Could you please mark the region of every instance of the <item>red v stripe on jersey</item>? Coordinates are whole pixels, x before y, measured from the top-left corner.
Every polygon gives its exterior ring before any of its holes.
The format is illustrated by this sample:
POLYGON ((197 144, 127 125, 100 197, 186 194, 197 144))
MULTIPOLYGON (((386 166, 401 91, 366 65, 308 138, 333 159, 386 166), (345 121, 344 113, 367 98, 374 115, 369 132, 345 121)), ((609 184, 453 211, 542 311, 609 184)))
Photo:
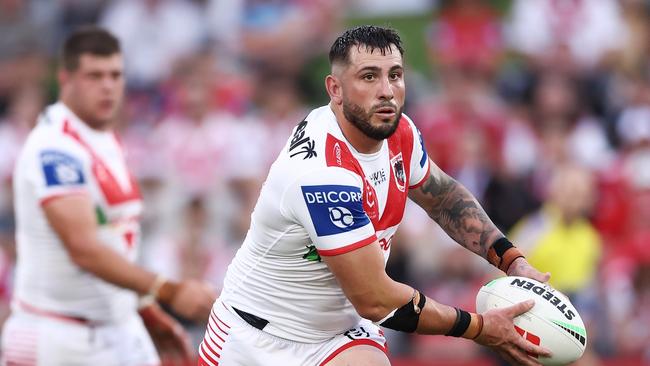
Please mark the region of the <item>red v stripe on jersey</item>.
POLYGON ((390 170, 390 179, 386 205, 380 218, 378 200, 374 187, 367 179, 361 166, 348 147, 346 143, 328 133, 325 149, 327 166, 338 166, 356 173, 363 179, 364 209, 377 231, 384 230, 400 223, 403 215, 408 192, 410 172, 410 164, 414 141, 411 126, 403 116, 395 133, 388 139, 389 161, 391 161, 401 153, 401 167, 404 180, 401 191, 398 186, 395 168, 391 163, 390 170))
POLYGON ((379 225, 375 226, 376 230, 384 230, 388 228, 399 224, 402 219, 408 194, 410 171, 410 166, 413 148, 413 132, 410 125, 403 116, 397 130, 388 140, 389 156, 389 161, 393 162, 393 159, 397 157, 401 153, 402 166, 404 178, 402 189, 398 188, 396 167, 391 162, 390 171, 390 179, 389 188, 386 205, 382 216, 379 225))
POLYGON ((90 155, 92 159, 92 171, 103 193, 106 200, 110 206, 128 202, 134 200, 140 200, 141 196, 135 179, 129 172, 130 186, 132 188, 127 191, 123 190, 111 172, 103 161, 81 137, 77 131, 73 128, 68 120, 65 120, 63 126, 63 133, 69 136, 79 143, 90 155))
POLYGON ((362 178, 363 182, 363 202, 364 210, 375 227, 379 220, 379 207, 376 192, 371 183, 366 179, 365 174, 360 164, 349 149, 346 143, 336 138, 329 133, 327 136, 325 150, 327 166, 338 166, 353 172, 362 178))

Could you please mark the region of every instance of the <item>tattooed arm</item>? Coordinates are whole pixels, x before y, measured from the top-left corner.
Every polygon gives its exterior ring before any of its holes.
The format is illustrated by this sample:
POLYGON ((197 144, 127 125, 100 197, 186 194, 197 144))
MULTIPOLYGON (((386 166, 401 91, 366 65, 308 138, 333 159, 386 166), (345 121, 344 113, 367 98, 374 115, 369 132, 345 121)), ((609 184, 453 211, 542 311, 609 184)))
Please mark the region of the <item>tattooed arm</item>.
POLYGON ((429 216, 440 225, 449 236, 464 247, 481 256, 486 258, 489 247, 498 239, 504 236, 495 226, 472 194, 461 184, 445 173, 434 163, 430 161, 430 173, 423 185, 409 192, 409 197, 426 211, 429 216))
MULTIPOLYGON (((423 185, 409 192, 409 197, 426 211, 429 216, 440 225, 451 238, 469 250, 487 259, 488 251, 496 240, 505 237, 495 226, 472 194, 461 184, 445 173, 434 162, 430 161, 430 172, 423 185)), ((514 260, 507 270, 507 275, 517 275, 532 278, 545 283, 550 277, 549 273, 542 274, 530 265, 525 258, 521 257, 514 260)))

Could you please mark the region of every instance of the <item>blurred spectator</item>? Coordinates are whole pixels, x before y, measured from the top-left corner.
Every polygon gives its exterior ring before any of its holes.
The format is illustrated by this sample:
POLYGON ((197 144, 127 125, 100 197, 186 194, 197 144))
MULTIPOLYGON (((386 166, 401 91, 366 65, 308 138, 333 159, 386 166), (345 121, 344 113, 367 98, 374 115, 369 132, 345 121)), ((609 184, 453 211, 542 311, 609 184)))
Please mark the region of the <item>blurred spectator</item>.
POLYGON ((210 0, 207 6, 208 15, 210 19, 212 37, 232 53, 239 55, 244 63, 254 71, 262 69, 281 72, 287 75, 297 75, 308 59, 321 52, 331 40, 346 3, 339 0, 332 1, 274 0, 210 0))
POLYGON ((535 197, 542 200, 546 198, 546 188, 550 173, 558 163, 573 162, 597 171, 603 171, 609 167, 615 158, 604 130, 598 119, 587 113, 580 98, 578 82, 560 73, 549 72, 538 75, 531 92, 531 100, 528 108, 521 113, 513 114, 514 118, 507 123, 502 153, 505 172, 521 177, 530 177, 530 188, 535 197))
POLYGON ((200 196, 193 196, 186 201, 181 213, 180 218, 174 227, 174 233, 170 235, 166 234, 151 239, 144 249, 143 261, 144 266, 164 275, 169 278, 178 280, 189 279, 205 280, 218 287, 223 281, 223 277, 235 251, 232 246, 225 245, 215 234, 210 226, 211 218, 206 199, 200 196))
POLYGON ((611 51, 619 49, 627 35, 623 21, 619 4, 616 0, 517 0, 512 4, 511 17, 508 32, 512 48, 530 58, 535 65, 547 68, 572 72, 582 72, 592 69, 602 63, 611 51))
POLYGON ((105 6, 111 2, 111 0, 56 0, 60 9, 60 20, 63 32, 63 33, 67 34, 80 26, 97 23, 105 6))
POLYGON ((481 199, 493 168, 500 158, 499 153, 503 135, 503 127, 506 116, 501 103, 491 89, 468 68, 449 68, 442 76, 443 88, 440 94, 426 96, 415 106, 413 116, 423 136, 429 155, 443 170, 459 179, 477 198, 481 199))
POLYGON ((254 119, 247 117, 236 117, 231 113, 216 107, 214 96, 216 85, 222 81, 215 78, 214 65, 204 53, 187 58, 178 64, 170 85, 170 109, 151 136, 160 151, 159 169, 166 184, 166 195, 161 196, 167 205, 165 211, 171 214, 170 220, 176 218, 179 205, 188 197, 199 195, 206 197, 209 206, 215 210, 218 218, 213 224, 220 228, 220 233, 226 238, 233 236, 238 240, 242 234, 236 222, 243 217, 239 211, 253 204, 240 192, 254 187, 256 193, 259 188, 261 176, 266 166, 263 157, 263 128, 254 119))
POLYGON ((25 86, 12 94, 7 114, 0 118, 0 235, 13 243, 13 231, 12 188, 11 183, 15 160, 29 131, 35 123, 37 117, 45 102, 42 91, 34 86, 25 86))
MULTIPOLYGON (((180 212, 171 230, 164 230, 150 236, 143 248, 142 258, 144 266, 171 279, 180 280, 193 279, 210 282, 217 290, 222 283, 228 266, 235 253, 235 248, 223 242, 218 234, 211 226, 214 221, 205 198, 200 196, 190 196, 180 212)), ((204 324, 179 319, 190 335, 192 343, 196 349, 202 339, 205 328, 204 324)))
POLYGON ((116 35, 120 40, 124 51, 126 76, 130 86, 145 89, 154 88, 156 84, 168 75, 174 62, 182 56, 190 53, 199 49, 206 37, 205 22, 200 8, 191 1, 173 0, 118 0, 110 3, 102 17, 101 24, 116 35))
POLYGON ((618 67, 625 75, 630 76, 637 75, 647 67, 650 43, 650 20, 648 12, 648 8, 649 4, 643 0, 619 0, 622 11, 622 15, 625 25, 627 37, 620 37, 618 42, 621 43, 620 56, 617 61, 618 67))
POLYGON ((264 138, 262 150, 268 152, 261 157, 264 162, 264 170, 268 169, 286 143, 293 128, 307 116, 308 108, 303 102, 300 92, 296 83, 292 78, 282 74, 262 74, 257 78, 251 116, 260 124, 259 128, 263 131, 264 138))
POLYGON ((168 166, 166 178, 177 182, 178 187, 191 195, 199 194, 204 195, 212 189, 217 179, 217 174, 224 174, 220 171, 228 137, 227 131, 223 129, 224 118, 229 118, 215 111, 212 98, 213 82, 212 66, 202 58, 194 57, 178 64, 174 79, 170 97, 172 106, 155 131, 153 139, 160 147, 163 159, 162 166, 168 166))
POLYGON ((647 222, 643 221, 643 214, 646 210, 643 202, 644 192, 650 189, 650 84, 645 80, 636 80, 634 92, 630 93, 627 105, 623 110, 617 122, 617 131, 620 144, 620 152, 614 164, 608 170, 603 172, 601 186, 602 197, 599 203, 598 213, 595 218, 598 226, 612 246, 618 246, 622 243, 638 240, 632 238, 646 232, 647 222))
POLYGON ((45 79, 47 68, 45 56, 47 48, 51 43, 47 30, 35 15, 35 10, 30 1, 20 0, 0 0, 0 44, 0 114, 6 112, 11 93, 25 85, 37 85, 45 79))
POLYGON ((553 286, 568 295, 576 295, 587 288, 595 277, 601 251, 601 242, 600 235, 587 219, 591 212, 595 199, 595 179, 591 172, 581 167, 568 165, 559 165, 554 169, 549 186, 548 199, 539 211, 527 217, 514 227, 511 237, 525 252, 530 263, 541 270, 551 272, 552 276, 550 282, 553 286))
POLYGON ((437 0, 403 0, 398 2, 390 0, 354 0, 349 1, 351 10, 355 15, 363 17, 389 17, 415 15, 431 12, 432 8, 436 6, 439 1, 437 0))
POLYGON ((486 2, 479 0, 448 0, 444 2, 438 18, 434 21, 429 39, 429 50, 432 61, 442 67, 440 71, 444 73, 446 68, 453 67, 462 67, 477 70, 481 74, 491 75, 498 67, 503 49, 500 20, 495 12, 486 2))
POLYGON ((616 329, 615 334, 616 345, 619 355, 637 357, 643 360, 639 363, 645 365, 650 363, 650 330, 647 326, 650 322, 650 262, 645 255, 641 261, 633 267, 629 274, 630 276, 625 280, 626 286, 622 288, 608 287, 609 299, 614 307, 611 311, 618 321, 612 329, 616 329), (614 300, 616 296, 620 297, 614 300))

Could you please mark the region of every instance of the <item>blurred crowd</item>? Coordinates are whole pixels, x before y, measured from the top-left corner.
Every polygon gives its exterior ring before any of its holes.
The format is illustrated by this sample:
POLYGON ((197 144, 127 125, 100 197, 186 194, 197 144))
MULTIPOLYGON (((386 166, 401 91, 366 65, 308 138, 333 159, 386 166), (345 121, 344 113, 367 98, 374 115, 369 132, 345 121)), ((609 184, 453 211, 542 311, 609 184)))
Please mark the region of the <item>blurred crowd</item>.
MULTIPOLYGON (((42 107, 56 99, 56 49, 65 35, 79 25, 93 23, 109 28, 122 41, 129 89, 118 129, 146 201, 141 263, 173 278, 203 278, 219 286, 229 262, 246 234, 252 209, 266 173, 294 127, 312 107, 328 103, 322 81, 327 71, 326 54, 333 40, 352 17, 427 17, 426 26, 417 30, 426 42, 415 46, 426 51, 428 70, 407 69, 407 109, 422 133, 431 159, 475 194, 497 225, 522 249, 535 267, 552 273, 551 284, 569 296, 580 311, 589 333, 589 349, 582 364, 596 365, 613 358, 650 363, 650 33, 650 0, 412 0, 406 1, 374 0, 0 0, 0 279, 0 318, 6 317, 11 295, 14 249, 11 180, 14 159, 42 107)), ((416 286, 439 301, 473 310, 476 290, 489 279, 499 275, 486 262, 459 247, 417 207, 411 205, 393 245, 388 269, 391 276, 416 286)), ((447 337, 424 337, 390 333, 391 354, 425 360, 472 360, 489 357, 476 344, 447 337)), ((199 340, 203 326, 189 326, 199 340)))

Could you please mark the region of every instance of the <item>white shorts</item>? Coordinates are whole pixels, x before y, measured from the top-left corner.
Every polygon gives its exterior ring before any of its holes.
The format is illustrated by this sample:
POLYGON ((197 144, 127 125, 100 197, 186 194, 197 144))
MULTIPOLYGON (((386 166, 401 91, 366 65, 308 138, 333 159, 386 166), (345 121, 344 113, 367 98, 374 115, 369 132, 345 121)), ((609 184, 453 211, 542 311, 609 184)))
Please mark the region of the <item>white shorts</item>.
POLYGON ((376 347, 386 353, 388 352, 385 338, 381 329, 368 320, 362 319, 357 326, 322 343, 300 343, 275 336, 251 326, 218 299, 211 314, 203 341, 199 347, 199 366, 255 366, 259 365, 308 366, 324 365, 337 355, 344 350, 357 345, 368 345, 376 347))
POLYGON ((136 314, 127 321, 118 324, 96 325, 89 325, 76 320, 14 311, 5 324, 2 333, 2 351, 1 366, 56 366, 94 365, 103 366, 147 366, 160 365, 160 361, 151 339, 139 316, 136 314))

